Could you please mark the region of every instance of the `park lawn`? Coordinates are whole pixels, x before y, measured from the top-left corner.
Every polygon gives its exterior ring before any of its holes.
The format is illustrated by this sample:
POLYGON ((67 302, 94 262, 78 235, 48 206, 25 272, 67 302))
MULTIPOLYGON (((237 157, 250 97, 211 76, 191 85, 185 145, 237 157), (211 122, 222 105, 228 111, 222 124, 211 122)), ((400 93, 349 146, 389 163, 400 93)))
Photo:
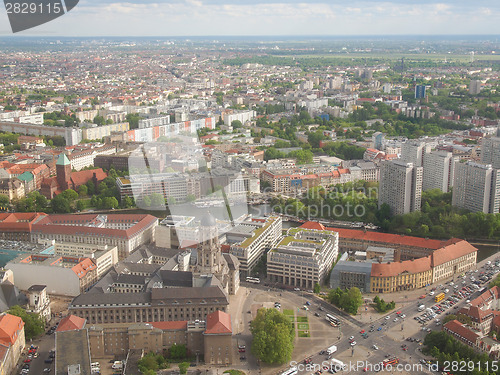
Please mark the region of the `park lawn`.
POLYGON ((298 316, 297 318, 297 322, 303 322, 307 323, 308 322, 308 318, 305 316, 298 316))
POLYGON ((299 330, 298 333, 298 337, 310 337, 309 331, 303 331, 299 330))
POLYGON ((289 315, 293 316, 294 315, 294 311, 291 309, 284 309, 283 312, 283 314, 289 316, 289 315))

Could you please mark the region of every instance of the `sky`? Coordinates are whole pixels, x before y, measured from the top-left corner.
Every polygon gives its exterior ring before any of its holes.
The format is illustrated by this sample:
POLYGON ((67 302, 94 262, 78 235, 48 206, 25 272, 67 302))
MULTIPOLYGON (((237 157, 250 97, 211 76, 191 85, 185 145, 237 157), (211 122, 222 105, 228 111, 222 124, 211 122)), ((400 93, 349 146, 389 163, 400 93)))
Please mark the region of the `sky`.
MULTIPOLYGON (((326 36, 359 35, 467 35, 471 34, 500 35, 500 0, 389 0, 385 1, 363 0, 269 0, 264 2, 260 0, 131 0, 127 1, 107 0, 80 0, 79 4, 69 13, 44 25, 16 34, 28 36, 203 36, 221 35, 238 36, 322 35, 326 36)), ((12 35, 5 8, 0 5, 0 36, 12 35)))

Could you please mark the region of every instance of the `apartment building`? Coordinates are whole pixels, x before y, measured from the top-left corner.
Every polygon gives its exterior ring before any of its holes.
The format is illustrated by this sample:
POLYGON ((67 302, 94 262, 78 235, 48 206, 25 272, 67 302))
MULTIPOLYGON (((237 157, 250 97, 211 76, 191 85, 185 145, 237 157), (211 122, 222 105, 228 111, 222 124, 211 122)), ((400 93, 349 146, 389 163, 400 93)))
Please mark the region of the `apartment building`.
POLYGON ((248 276, 266 250, 274 246, 282 234, 282 220, 280 216, 271 216, 264 220, 260 219, 254 219, 250 221, 245 221, 239 224, 231 230, 226 233, 226 240, 230 247, 230 253, 238 258, 240 265, 240 270, 243 276, 248 276))
POLYGON ((282 284, 308 289, 313 289, 315 284, 321 284, 336 259, 338 254, 339 240, 338 233, 331 231, 322 231, 300 228, 290 228, 286 236, 274 247, 267 253, 267 275, 270 281, 282 284))
POLYGON ((431 150, 431 145, 427 144, 427 143, 416 140, 409 140, 406 142, 401 144, 401 161, 407 163, 412 163, 416 167, 422 167, 425 157, 431 150))
POLYGON ((411 163, 406 163, 401 161, 382 162, 380 175, 379 196, 378 202, 380 208, 384 203, 388 204, 391 209, 393 215, 399 215, 420 210, 422 189, 423 168, 415 166, 411 163))
POLYGON ((19 317, 8 314, 2 314, 0 317, 0 374, 11 374, 16 368, 20 357, 26 345, 25 340, 24 321, 19 317))
POLYGON ((469 210, 473 212, 496 213, 500 213, 500 177, 499 170, 494 168, 489 164, 482 164, 469 161, 465 163, 457 163, 455 168, 453 193, 452 198, 452 205, 469 210))
POLYGON ((449 192, 451 187, 453 186, 454 170, 455 164, 457 160, 451 152, 438 151, 434 151, 425 155, 423 162, 423 175, 422 190, 425 191, 433 189, 438 189, 445 193, 449 192))
POLYGON ((490 138, 483 138, 481 146, 481 162, 485 164, 491 164, 494 169, 500 169, 500 137, 492 137, 490 138))

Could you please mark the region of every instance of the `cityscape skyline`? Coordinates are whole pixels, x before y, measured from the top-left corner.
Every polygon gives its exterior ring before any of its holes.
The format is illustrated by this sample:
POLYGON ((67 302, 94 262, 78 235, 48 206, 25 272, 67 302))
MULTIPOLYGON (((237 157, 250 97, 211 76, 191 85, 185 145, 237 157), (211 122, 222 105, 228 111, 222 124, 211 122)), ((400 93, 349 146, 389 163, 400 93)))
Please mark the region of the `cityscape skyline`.
MULTIPOLYGON (((124 3, 108 0, 102 1, 81 1, 71 13, 33 29, 21 33, 18 35, 101 36, 172 36, 233 35, 237 36, 252 35, 396 35, 421 35, 490 34, 494 30, 498 30, 497 21, 500 14, 500 6, 493 1, 483 0, 471 4, 464 1, 455 2, 447 0, 437 3, 426 1, 417 3, 410 1, 355 1, 346 6, 339 1, 332 2, 320 1, 274 1, 264 4, 257 4, 244 1, 231 2, 210 0, 206 1, 187 0, 183 1, 129 1, 124 3)), ((8 35, 12 34, 8 24, 5 8, 1 7, 0 16, 1 24, 0 35, 8 35)))

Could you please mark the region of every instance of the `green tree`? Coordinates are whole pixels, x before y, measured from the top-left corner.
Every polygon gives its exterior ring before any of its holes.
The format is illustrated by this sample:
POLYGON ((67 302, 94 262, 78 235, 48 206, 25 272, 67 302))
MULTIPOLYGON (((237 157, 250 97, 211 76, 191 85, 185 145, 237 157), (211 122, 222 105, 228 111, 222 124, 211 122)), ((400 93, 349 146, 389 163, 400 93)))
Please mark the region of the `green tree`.
POLYGON ((79 196, 77 192, 71 189, 67 189, 60 194, 61 195, 69 201, 74 201, 79 198, 77 197, 79 196))
POLYGON ((87 185, 82 185, 78 188, 78 192, 81 197, 87 196, 88 192, 88 188, 87 185))
POLYGON ((179 364, 179 368, 180 374, 184 374, 183 375, 187 373, 187 369, 189 368, 190 363, 188 362, 182 362, 180 363, 179 364))
POLYGON ((242 122, 239 120, 233 120, 231 123, 231 125, 233 128, 234 129, 242 128, 243 126, 242 122))
POLYGON ((10 205, 10 201, 8 197, 5 195, 0 195, 0 206, 2 207, 6 207, 10 205))
POLYGON ((117 199, 114 197, 105 197, 103 198, 102 199, 102 207, 106 209, 114 209, 118 208, 119 204, 117 199))
POLYGON ((150 195, 151 201, 151 206, 156 207, 161 207, 164 205, 165 201, 163 195, 158 193, 154 193, 150 195))
POLYGON ((52 199, 51 203, 52 209, 55 213, 70 213, 71 211, 70 201, 61 194, 58 195, 52 199))
POLYGON ((187 350, 186 345, 182 344, 174 344, 170 347, 169 352, 169 356, 170 358, 178 360, 186 358, 187 354, 187 350))
POLYGON ((8 313, 19 317, 22 319, 25 325, 25 338, 28 340, 32 339, 44 333, 45 325, 44 321, 39 314, 31 313, 27 313, 25 309, 18 305, 15 305, 8 310, 8 313))
POLYGON ((316 283, 314 286, 314 293, 318 294, 319 292, 320 294, 321 288, 321 287, 319 283, 316 283))
POLYGON ((143 203, 145 207, 151 207, 151 198, 148 196, 144 196, 143 199, 143 203))
POLYGON ((294 346, 293 345, 294 334, 292 324, 284 314, 275 309, 267 309, 263 308, 258 310, 256 318, 251 323, 250 329, 253 336, 251 351, 256 357, 265 363, 270 364, 282 364, 290 360, 294 346))

